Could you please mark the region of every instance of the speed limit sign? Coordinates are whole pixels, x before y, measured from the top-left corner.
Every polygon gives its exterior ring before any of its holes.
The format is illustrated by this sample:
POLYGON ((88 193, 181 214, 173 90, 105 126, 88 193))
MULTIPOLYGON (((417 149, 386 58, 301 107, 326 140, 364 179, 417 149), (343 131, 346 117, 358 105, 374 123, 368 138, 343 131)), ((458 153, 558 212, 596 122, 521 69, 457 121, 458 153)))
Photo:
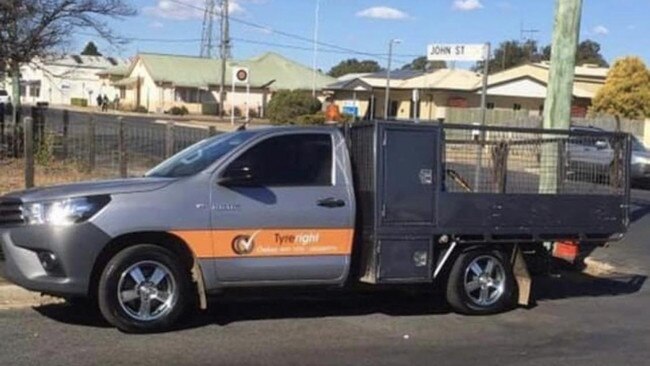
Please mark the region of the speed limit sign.
POLYGON ((249 80, 249 72, 248 68, 235 68, 233 74, 233 78, 237 84, 238 83, 247 84, 249 80))

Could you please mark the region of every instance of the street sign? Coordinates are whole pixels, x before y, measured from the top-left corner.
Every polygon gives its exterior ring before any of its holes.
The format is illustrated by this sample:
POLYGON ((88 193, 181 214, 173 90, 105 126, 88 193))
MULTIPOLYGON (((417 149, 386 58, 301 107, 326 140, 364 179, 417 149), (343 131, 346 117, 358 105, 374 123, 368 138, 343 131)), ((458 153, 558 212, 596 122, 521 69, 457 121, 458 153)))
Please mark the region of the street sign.
MULTIPOLYGON (((249 69, 244 67, 238 67, 233 69, 232 82, 232 94, 234 98, 236 91, 236 84, 245 84, 246 88, 246 95, 244 111, 246 118, 246 122, 249 122, 250 112, 249 108, 250 94, 249 69)), ((235 119, 235 105, 234 101, 231 105, 231 124, 234 125, 235 119)))
POLYGON ((488 48, 486 44, 432 44, 428 46, 427 53, 427 59, 430 61, 480 61, 488 58, 488 48))
POLYGON ((357 106, 353 105, 346 105, 344 106, 343 107, 343 114, 350 115, 350 116, 359 117, 359 109, 357 106))
POLYGON ((233 80, 237 83, 247 84, 249 80, 249 72, 248 68, 244 68, 243 67, 239 68, 235 68, 233 71, 233 80))

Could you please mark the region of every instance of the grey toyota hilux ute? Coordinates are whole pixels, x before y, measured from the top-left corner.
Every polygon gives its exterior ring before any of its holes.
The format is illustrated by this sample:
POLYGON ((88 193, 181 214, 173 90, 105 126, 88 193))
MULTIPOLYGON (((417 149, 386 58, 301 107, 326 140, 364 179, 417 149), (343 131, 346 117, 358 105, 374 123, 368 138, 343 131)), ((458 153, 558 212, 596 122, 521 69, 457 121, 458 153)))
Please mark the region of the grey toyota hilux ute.
MULTIPOLYGON (((502 172, 474 170, 471 160, 451 157, 456 152, 467 154, 468 147, 483 144, 486 159, 498 160, 503 144, 540 144, 538 138, 492 144, 489 138, 505 131, 484 128, 482 141, 475 140, 476 126, 456 126, 455 132, 435 123, 426 125, 376 121, 341 129, 334 127, 279 127, 236 131, 206 139, 176 154, 139 178, 55 186, 12 193, 0 198, 0 240, 6 261, 6 277, 24 288, 67 298, 93 298, 105 318, 121 330, 133 332, 168 330, 190 307, 207 306, 206 296, 236 287, 317 286, 338 287, 360 282, 375 285, 435 284, 443 282, 450 305, 459 313, 486 314, 502 311, 527 300, 528 275, 521 247, 549 250, 545 242, 604 240, 621 236, 627 228, 628 169, 617 169, 617 178, 601 182, 579 182, 563 179, 554 194, 538 194, 538 180, 520 166, 496 164, 502 172), (498 179, 483 179, 480 187, 468 183, 471 174, 493 177, 511 176, 516 186, 498 179)), ((613 140, 612 145, 629 150, 629 137, 598 132, 598 137, 613 140)), ((578 138, 569 131, 536 131, 555 134, 547 143, 556 144, 578 138)), ((621 166, 629 167, 629 153, 619 153, 621 166)))

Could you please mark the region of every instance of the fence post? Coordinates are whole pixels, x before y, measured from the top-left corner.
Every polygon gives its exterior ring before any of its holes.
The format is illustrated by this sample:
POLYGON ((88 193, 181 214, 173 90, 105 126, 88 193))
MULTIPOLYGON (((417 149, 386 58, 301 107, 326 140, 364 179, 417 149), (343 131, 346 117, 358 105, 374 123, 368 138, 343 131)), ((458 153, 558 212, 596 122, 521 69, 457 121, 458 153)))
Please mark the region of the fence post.
POLYGON ((69 132, 68 134, 69 128, 69 112, 67 109, 63 110, 63 116, 62 145, 62 159, 66 159, 68 158, 68 154, 69 144, 68 138, 69 132))
POLYGON ((95 137, 95 124, 94 115, 91 113, 89 122, 87 126, 86 137, 88 145, 88 172, 92 172, 95 167, 96 154, 95 137))
POLYGON ((26 189, 34 187, 34 151, 33 128, 33 120, 30 116, 23 119, 24 141, 24 149, 25 169, 24 173, 25 185, 26 189))
POLYGON ((165 158, 167 158, 171 157, 174 153, 174 130, 175 122, 170 120, 171 121, 168 121, 166 126, 165 143, 165 158))
POLYGON ((0 103, 0 145, 4 145, 5 139, 5 105, 4 103, 0 103))
POLYGON ((125 126, 124 122, 123 117, 119 116, 118 121, 119 130, 118 137, 119 164, 120 177, 125 179, 128 175, 128 156, 126 146, 126 135, 125 126))

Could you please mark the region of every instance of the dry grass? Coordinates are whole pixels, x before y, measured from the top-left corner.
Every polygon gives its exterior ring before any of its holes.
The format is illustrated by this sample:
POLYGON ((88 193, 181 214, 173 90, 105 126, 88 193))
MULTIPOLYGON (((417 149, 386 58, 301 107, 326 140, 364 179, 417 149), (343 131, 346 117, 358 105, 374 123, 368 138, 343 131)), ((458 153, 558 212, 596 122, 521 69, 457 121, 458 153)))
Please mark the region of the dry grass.
MULTIPOLYGON (((45 186, 106 178, 108 177, 107 173, 99 171, 91 173, 84 172, 82 167, 74 163, 64 162, 53 162, 45 166, 37 165, 35 171, 35 186, 45 186)), ((9 192, 25 189, 24 176, 24 161, 21 159, 7 159, 5 160, 0 160, 0 196, 9 192)))

